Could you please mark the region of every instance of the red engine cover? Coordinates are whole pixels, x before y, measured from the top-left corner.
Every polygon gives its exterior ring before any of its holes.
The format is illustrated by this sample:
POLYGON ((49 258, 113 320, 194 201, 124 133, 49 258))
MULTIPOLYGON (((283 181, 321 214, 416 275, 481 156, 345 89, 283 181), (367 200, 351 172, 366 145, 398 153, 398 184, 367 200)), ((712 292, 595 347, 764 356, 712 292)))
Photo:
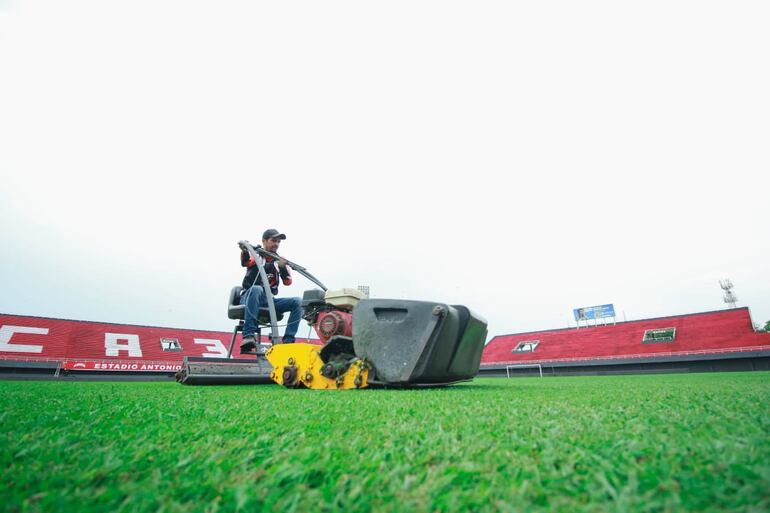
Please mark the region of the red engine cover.
POLYGON ((334 311, 323 312, 319 314, 315 325, 315 329, 324 345, 334 335, 352 336, 352 314, 346 312, 334 310, 334 311))

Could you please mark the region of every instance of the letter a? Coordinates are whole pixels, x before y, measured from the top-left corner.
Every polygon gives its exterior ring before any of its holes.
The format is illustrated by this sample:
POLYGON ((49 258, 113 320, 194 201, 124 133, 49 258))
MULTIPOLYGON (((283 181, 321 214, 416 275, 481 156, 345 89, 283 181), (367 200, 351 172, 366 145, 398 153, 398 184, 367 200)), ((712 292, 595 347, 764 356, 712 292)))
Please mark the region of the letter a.
POLYGON ((120 351, 127 351, 129 357, 142 357, 142 353, 139 341, 139 335, 130 334, 105 333, 105 356, 120 356, 120 351))

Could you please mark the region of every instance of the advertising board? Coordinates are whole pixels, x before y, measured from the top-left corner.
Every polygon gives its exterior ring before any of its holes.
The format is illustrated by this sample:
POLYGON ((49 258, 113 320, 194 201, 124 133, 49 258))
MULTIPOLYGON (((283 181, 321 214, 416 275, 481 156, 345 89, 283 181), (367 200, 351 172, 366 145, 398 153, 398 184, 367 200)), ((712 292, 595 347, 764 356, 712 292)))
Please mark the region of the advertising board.
POLYGON ((582 321, 595 320, 610 317, 615 317, 614 304, 606 304, 604 305, 599 305, 595 306, 578 308, 573 310, 574 317, 577 322, 582 321))

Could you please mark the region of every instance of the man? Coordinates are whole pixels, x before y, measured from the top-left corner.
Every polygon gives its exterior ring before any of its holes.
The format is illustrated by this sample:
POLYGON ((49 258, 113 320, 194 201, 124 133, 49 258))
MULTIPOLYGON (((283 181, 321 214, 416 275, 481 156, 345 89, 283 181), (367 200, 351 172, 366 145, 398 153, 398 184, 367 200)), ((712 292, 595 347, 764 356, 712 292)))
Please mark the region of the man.
MULTIPOLYGON (((267 307, 267 299, 256 263, 246 250, 242 248, 241 255, 241 265, 247 268, 242 284, 243 290, 240 303, 245 305, 243 336, 241 347, 241 353, 253 352, 257 347, 258 342, 255 337, 259 307, 267 307)), ((302 313, 300 297, 284 298, 274 298, 275 313, 291 312, 283 339, 283 343, 294 343, 302 313)), ((263 257, 257 254, 265 271, 273 297, 278 294, 279 278, 287 286, 292 283, 290 268, 284 259, 275 260, 270 257, 263 257)), ((286 240, 286 235, 275 229, 268 229, 262 235, 262 246, 265 250, 276 253, 282 240, 286 240)))

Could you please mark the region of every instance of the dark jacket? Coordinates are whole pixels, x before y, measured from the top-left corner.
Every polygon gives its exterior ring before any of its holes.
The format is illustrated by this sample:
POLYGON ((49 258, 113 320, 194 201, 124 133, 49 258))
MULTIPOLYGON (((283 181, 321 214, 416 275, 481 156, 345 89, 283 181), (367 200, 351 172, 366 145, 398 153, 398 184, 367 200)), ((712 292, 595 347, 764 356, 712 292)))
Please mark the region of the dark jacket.
MULTIPOLYGON (((271 294, 278 295, 279 276, 284 285, 290 285, 292 281, 290 270, 288 265, 282 269, 277 267, 274 260, 270 257, 260 257, 265 270, 270 286, 271 294)), ((254 261, 246 251, 241 251, 241 266, 247 268, 242 284, 244 292, 250 288, 256 281, 259 285, 263 285, 259 274, 258 267, 254 261)))

